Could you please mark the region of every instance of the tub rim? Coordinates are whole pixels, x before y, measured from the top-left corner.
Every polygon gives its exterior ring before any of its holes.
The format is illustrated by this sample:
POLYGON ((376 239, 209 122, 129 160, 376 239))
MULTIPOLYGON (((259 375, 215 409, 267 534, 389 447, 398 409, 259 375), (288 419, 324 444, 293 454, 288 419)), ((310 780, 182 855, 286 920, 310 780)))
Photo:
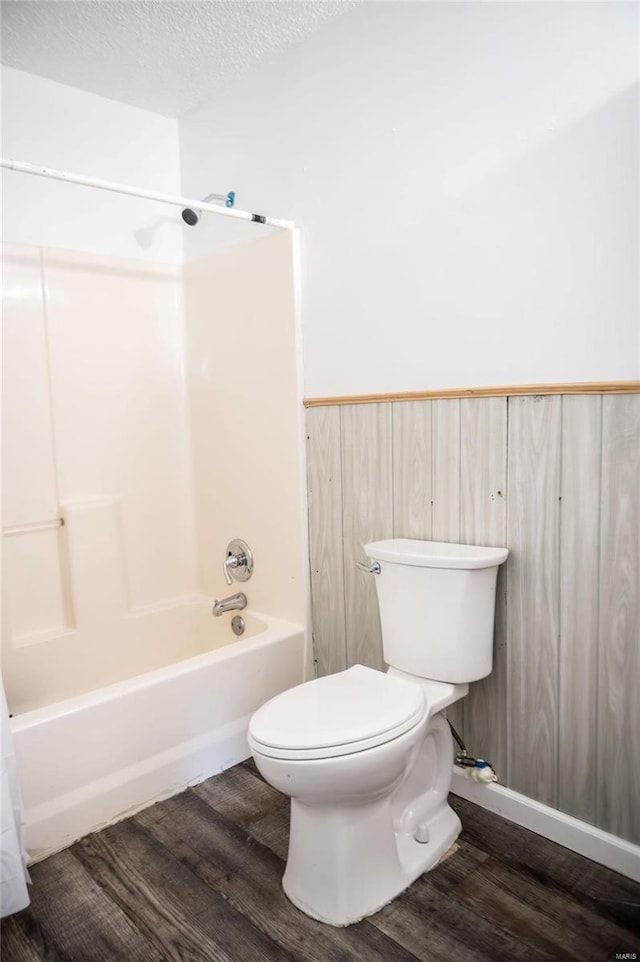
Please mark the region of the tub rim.
POLYGON ((256 634, 247 638, 236 638, 217 648, 133 676, 50 704, 15 714, 10 718, 10 728, 12 735, 37 727, 39 724, 72 715, 99 704, 104 704, 135 692, 143 690, 173 678, 188 674, 204 666, 229 660, 244 652, 268 646, 274 639, 274 633, 278 638, 306 632, 304 625, 275 617, 247 607, 246 613, 264 622, 265 628, 256 634))

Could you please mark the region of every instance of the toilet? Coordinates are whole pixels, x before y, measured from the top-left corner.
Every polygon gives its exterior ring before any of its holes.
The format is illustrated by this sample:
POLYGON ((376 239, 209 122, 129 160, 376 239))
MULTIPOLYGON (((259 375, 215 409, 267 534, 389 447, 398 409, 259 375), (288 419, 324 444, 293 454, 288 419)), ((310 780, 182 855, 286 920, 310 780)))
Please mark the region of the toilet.
POLYGON ((257 767, 267 782, 291 798, 291 823, 288 857, 282 885, 294 905, 311 917, 338 927, 350 924, 378 911, 442 858, 460 833, 461 823, 447 802, 453 767, 453 740, 443 710, 468 694, 468 684, 491 673, 497 571, 508 555, 507 549, 401 539, 366 544, 370 566, 361 565, 375 581, 382 628, 383 655, 389 669, 383 673, 361 665, 299 685, 273 698, 252 715, 247 738, 257 767))

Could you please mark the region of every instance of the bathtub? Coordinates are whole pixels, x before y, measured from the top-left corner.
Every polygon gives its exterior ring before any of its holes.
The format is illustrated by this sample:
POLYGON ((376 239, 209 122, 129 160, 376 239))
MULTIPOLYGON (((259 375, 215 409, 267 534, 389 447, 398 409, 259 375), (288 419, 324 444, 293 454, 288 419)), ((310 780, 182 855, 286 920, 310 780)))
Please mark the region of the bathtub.
MULTIPOLYGON (((251 714, 268 699, 304 680, 304 631, 301 626, 249 611, 241 612, 248 629, 239 639, 231 631, 232 612, 214 620, 206 603, 188 608, 189 630, 177 637, 160 633, 157 645, 141 644, 135 654, 136 674, 97 688, 91 680, 78 692, 79 678, 73 678, 73 695, 48 705, 15 707, 11 723, 26 820, 26 844, 32 863, 71 844, 80 837, 199 782, 250 756, 245 736, 251 714)), ((115 664, 111 674, 122 674, 115 664)))

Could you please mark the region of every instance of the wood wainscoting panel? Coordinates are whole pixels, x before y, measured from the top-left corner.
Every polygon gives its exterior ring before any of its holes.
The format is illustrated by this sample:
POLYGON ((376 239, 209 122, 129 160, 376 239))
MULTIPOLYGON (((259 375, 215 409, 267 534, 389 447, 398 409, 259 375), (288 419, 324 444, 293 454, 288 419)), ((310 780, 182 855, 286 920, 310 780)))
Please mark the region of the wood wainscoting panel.
POLYGON ((306 420, 309 529, 309 540, 314 656, 319 676, 343 670, 347 666, 342 518, 342 482, 340 428, 340 409, 336 407, 309 409, 306 420))
POLYGON ((563 398, 562 443, 562 492, 560 538, 560 623, 558 737, 558 805, 561 810, 592 823, 595 818, 596 760, 593 748, 596 742, 596 693, 598 646, 598 603, 602 397, 573 395, 563 398))
POLYGON ((378 669, 384 668, 379 617, 374 576, 356 568, 356 561, 368 561, 363 549, 366 543, 391 537, 393 533, 391 404, 344 406, 341 410, 344 570, 346 618, 347 665, 359 663, 378 669))
POLYGON ((456 399, 431 401, 432 422, 432 537, 434 541, 459 542, 460 532, 460 400, 456 399))
POLYGON ((431 402, 426 401, 392 404, 393 448, 393 537, 430 540, 432 531, 431 444, 431 402))
POLYGON ((507 663, 507 749, 510 788, 555 807, 557 803, 557 714, 559 609, 558 599, 561 416, 562 397, 538 397, 518 397, 509 400, 508 464, 509 494, 507 541, 510 551, 508 576, 507 619, 508 644, 507 663))
POLYGON ((597 765, 597 824, 606 830, 640 844, 640 699, 639 695, 640 657, 640 398, 636 396, 603 398, 602 486, 600 577, 599 657, 597 765))
POLYGON ((359 662, 383 669, 375 577, 356 569, 368 541, 394 536, 508 546, 511 556, 499 572, 493 673, 472 686, 466 699, 447 713, 474 755, 489 757, 504 785, 638 844, 640 840, 640 758, 637 745, 640 722, 640 483, 640 394, 580 394, 420 400, 313 408, 306 412, 309 438, 310 539, 314 634, 319 675, 359 662))
MULTIPOLYGON (((460 472, 460 539, 462 543, 493 546, 506 546, 507 475, 507 398, 476 399, 460 400, 461 453, 460 472)), ((464 701, 464 730, 467 747, 472 755, 487 758, 493 765, 502 781, 508 778, 506 743, 507 712, 506 703, 506 593, 507 566, 503 565, 499 570, 497 590, 493 669, 488 677, 471 685, 469 694, 464 701)))
MULTIPOLYGON (((460 399, 443 399, 430 402, 431 409, 432 465, 432 540, 457 543, 460 539, 460 399)), ((464 699, 450 706, 446 711, 446 716, 464 740, 464 699)))

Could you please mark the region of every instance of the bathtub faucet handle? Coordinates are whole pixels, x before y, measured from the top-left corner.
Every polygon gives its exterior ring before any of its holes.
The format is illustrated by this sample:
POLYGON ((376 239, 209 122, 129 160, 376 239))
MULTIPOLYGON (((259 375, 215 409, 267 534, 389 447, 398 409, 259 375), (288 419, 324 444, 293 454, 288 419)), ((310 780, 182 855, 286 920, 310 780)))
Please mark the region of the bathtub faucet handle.
POLYGON ((233 568, 237 568, 240 563, 241 563, 239 557, 235 555, 228 555, 223 564, 223 569, 226 582, 229 587, 233 584, 233 578, 229 569, 233 568))
POLYGON ((227 548, 227 554, 223 564, 223 571, 227 585, 231 586, 234 580, 242 582, 247 581, 251 576, 253 572, 253 558, 251 550, 247 543, 240 539, 234 539, 229 544, 227 548))

